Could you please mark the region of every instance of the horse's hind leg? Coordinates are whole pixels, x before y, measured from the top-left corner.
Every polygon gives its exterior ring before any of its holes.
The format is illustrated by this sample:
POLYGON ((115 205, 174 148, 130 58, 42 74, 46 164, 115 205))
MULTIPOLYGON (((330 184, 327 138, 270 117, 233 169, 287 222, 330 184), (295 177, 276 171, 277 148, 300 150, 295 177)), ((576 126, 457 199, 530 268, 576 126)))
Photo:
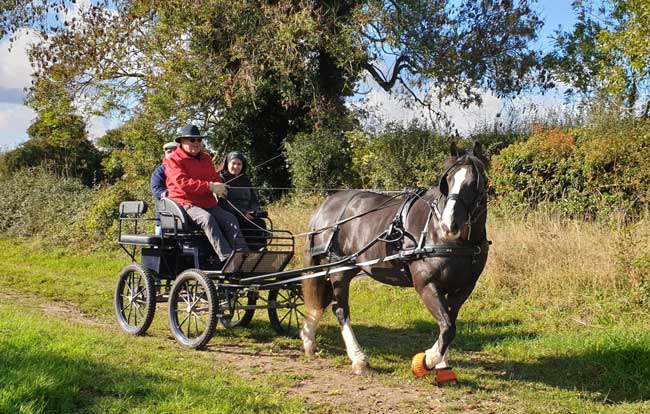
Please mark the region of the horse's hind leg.
POLYGON ((315 334, 325 309, 332 302, 332 286, 328 281, 321 277, 317 278, 303 280, 302 285, 302 290, 305 306, 305 321, 299 337, 303 340, 303 348, 307 357, 314 357, 317 349, 315 338, 315 334))
POLYGON ((370 368, 367 357, 357 341, 351 326, 349 304, 349 288, 351 280, 356 275, 356 270, 350 272, 346 272, 340 275, 334 276, 331 281, 333 288, 334 301, 332 305, 332 309, 340 325, 348 356, 352 362, 352 369, 355 374, 359 375, 363 375, 367 374, 370 368))

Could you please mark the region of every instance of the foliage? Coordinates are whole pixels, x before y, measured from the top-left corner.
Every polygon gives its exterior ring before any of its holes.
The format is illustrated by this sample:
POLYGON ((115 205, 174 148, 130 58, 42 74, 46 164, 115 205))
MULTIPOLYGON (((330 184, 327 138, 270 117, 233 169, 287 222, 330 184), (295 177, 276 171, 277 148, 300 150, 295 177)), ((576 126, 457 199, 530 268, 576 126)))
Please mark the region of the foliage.
POLYGON ((568 130, 558 129, 537 129, 527 141, 513 144, 494 157, 491 178, 492 189, 503 208, 526 211, 544 206, 570 217, 607 219, 623 214, 625 220, 634 220, 645 215, 650 197, 650 174, 645 165, 650 156, 650 136, 647 132, 647 122, 629 119, 605 125, 568 130))
POLYGON ((407 126, 396 124, 389 125, 383 133, 375 137, 359 132, 348 134, 352 147, 352 162, 353 170, 359 175, 362 188, 378 188, 401 189, 405 187, 428 187, 437 185, 438 174, 442 167, 443 162, 449 155, 449 150, 452 139, 438 134, 433 130, 417 123, 413 123, 407 126))
POLYGON ((77 179, 61 177, 41 167, 37 169, 25 169, 17 172, 7 179, 0 182, 0 210, 9 213, 0 216, 0 232, 5 235, 16 236, 20 238, 31 238, 48 244, 53 243, 61 245, 74 245, 75 241, 84 240, 88 243, 93 241, 84 234, 81 224, 87 216, 88 209, 97 193, 84 185, 77 179))
POLYGON ((285 150, 294 186, 298 189, 305 188, 330 189, 352 184, 356 182, 354 175, 350 173, 351 154, 346 136, 340 132, 329 130, 321 130, 310 134, 302 133, 295 135, 292 139, 285 141, 285 150))
MULTIPOLYGON (((620 106, 618 111, 633 109, 639 99, 648 99, 648 89, 650 77, 650 48, 647 41, 649 35, 650 19, 650 6, 646 1, 609 0, 605 2, 583 1, 572 2, 578 20, 570 32, 557 31, 555 39, 555 49, 544 58, 544 65, 553 71, 556 79, 572 86, 566 93, 572 94, 575 90, 584 97, 593 98, 620 106)), ((645 116, 648 116, 649 107, 646 102, 645 116)))
POLYGON ((99 139, 97 144, 107 153, 101 164, 112 183, 119 179, 130 181, 149 177, 154 168, 160 163, 163 156, 162 148, 165 143, 173 140, 175 136, 174 131, 159 132, 151 118, 144 115, 133 118, 118 128, 107 131, 105 135, 99 139))
POLYGON ((21 169, 29 167, 34 167, 44 164, 51 171, 61 176, 70 177, 78 177, 87 185, 95 184, 102 180, 103 176, 100 166, 103 154, 88 140, 84 122, 80 116, 76 114, 69 95, 59 83, 41 80, 32 89, 29 101, 38 115, 27 131, 30 139, 13 150, 3 154, 0 159, 0 172, 2 176, 7 177, 21 169))
MULTIPOLYGON (((465 0, 459 2, 352 0, 291 0, 248 2, 213 0, 189 3, 185 1, 102 0, 78 7, 65 0, 9 3, 0 18, 0 30, 11 33, 24 26, 35 28, 46 40, 33 48, 30 56, 37 69, 37 79, 62 81, 68 91, 86 102, 84 113, 120 113, 128 119, 148 117, 154 132, 163 135, 190 121, 197 123, 210 137, 212 148, 244 149, 255 164, 277 155, 286 137, 330 128, 350 115, 345 101, 368 74, 384 89, 431 106, 433 99, 458 101, 465 105, 481 101, 480 89, 487 89, 502 97, 515 95, 535 81, 538 54, 528 46, 542 23, 526 0, 497 2, 465 0), (384 74, 379 67, 391 68, 384 74)), ((286 164, 278 158, 259 171, 259 181, 287 185, 286 164)), ((118 150, 107 165, 112 179, 128 164, 118 150)))

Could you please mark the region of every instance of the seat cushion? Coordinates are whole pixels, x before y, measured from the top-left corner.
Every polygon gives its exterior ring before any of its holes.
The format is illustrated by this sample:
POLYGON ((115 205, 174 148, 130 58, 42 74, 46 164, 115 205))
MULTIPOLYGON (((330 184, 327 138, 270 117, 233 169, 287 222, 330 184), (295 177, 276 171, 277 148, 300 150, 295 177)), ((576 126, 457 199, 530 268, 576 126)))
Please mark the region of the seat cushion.
POLYGON ((130 245, 153 246, 160 246, 162 239, 160 236, 152 235, 138 235, 122 234, 118 243, 130 245))

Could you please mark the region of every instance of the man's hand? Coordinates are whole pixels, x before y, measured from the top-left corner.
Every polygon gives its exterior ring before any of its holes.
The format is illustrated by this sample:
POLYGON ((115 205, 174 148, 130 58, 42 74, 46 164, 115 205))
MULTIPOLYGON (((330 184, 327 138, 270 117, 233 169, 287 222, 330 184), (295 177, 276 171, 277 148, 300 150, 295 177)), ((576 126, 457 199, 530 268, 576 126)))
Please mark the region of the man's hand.
POLYGON ((222 198, 226 198, 228 193, 228 188, 230 187, 226 184, 218 182, 210 182, 209 184, 211 192, 212 192, 218 197, 222 198))

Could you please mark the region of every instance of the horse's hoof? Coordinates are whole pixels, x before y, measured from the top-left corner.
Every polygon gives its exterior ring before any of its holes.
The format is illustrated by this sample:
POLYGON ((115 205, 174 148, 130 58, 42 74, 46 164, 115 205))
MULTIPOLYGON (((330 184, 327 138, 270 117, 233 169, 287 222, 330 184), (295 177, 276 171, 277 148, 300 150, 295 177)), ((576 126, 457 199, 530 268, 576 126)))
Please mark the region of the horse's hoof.
POLYGON ((352 370, 355 375, 364 376, 368 375, 370 371, 370 366, 367 360, 361 360, 352 363, 352 370))
POLYGON ((458 382, 457 378, 455 374, 451 368, 445 368, 443 369, 436 369, 435 380, 436 385, 440 387, 448 385, 456 385, 458 382))
POLYGON ((316 358, 316 350, 317 350, 315 346, 309 346, 307 347, 303 347, 303 349, 307 358, 312 359, 316 358))
POLYGON ((412 362, 412 366, 411 366, 413 374, 418 377, 422 377, 429 373, 431 370, 427 368, 425 360, 426 356, 425 353, 418 353, 413 357, 412 362))

